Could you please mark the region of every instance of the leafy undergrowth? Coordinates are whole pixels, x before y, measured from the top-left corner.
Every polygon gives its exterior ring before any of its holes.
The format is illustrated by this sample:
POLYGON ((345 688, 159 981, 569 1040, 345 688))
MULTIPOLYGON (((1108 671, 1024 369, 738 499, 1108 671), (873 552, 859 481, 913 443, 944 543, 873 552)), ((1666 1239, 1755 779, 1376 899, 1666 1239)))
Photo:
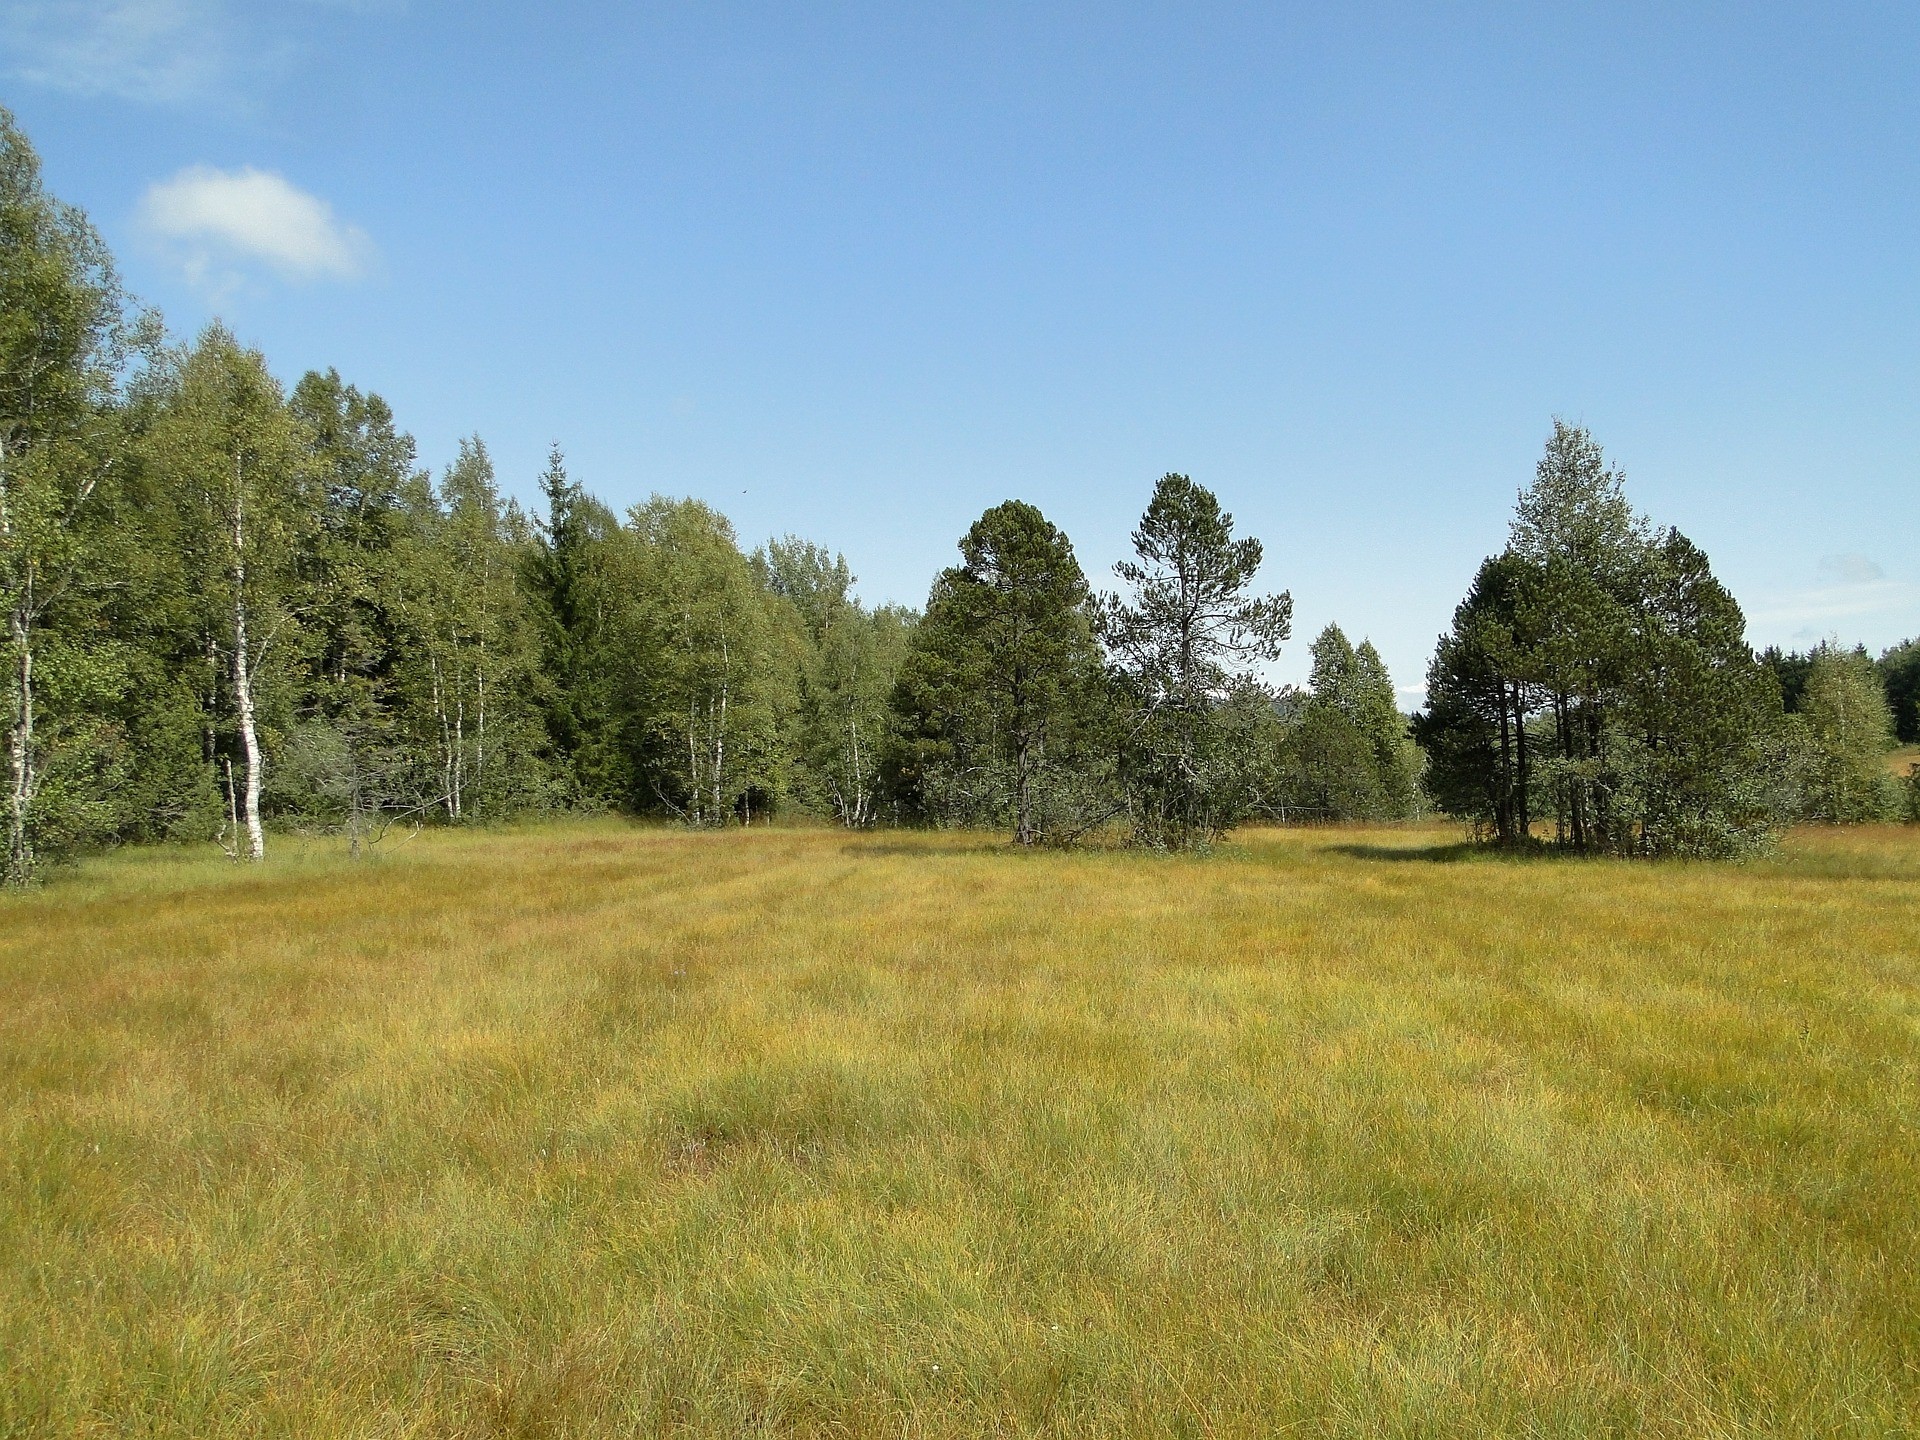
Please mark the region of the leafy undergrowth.
POLYGON ((1016 855, 982 837, 782 830, 704 835, 606 823, 435 835, 363 862, 291 842, 259 873, 161 851, 120 855, 0 908, 0 1435, 1171 1435, 1892 1436, 1920 1423, 1920 832, 1891 828, 1796 834, 1778 857, 1746 866, 1512 861, 1461 849, 1444 830, 1251 832, 1204 860, 1123 853, 1016 855))

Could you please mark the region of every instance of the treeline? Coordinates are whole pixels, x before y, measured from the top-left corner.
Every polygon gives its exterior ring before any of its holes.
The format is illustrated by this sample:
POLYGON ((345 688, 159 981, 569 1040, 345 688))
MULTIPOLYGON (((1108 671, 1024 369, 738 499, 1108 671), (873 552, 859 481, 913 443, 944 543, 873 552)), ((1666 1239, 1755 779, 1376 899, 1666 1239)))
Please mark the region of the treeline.
POLYGON ((1263 552, 1204 487, 1172 473, 1157 483, 1111 592, 1092 587, 1064 534, 1030 504, 1008 500, 975 521, 920 612, 861 603, 844 557, 791 536, 745 553, 725 518, 699 502, 655 497, 618 515, 583 490, 554 448, 531 513, 506 496, 477 437, 435 478, 385 403, 327 371, 282 390, 263 358, 218 325, 180 346, 123 294, 107 250, 81 213, 45 193, 31 146, 0 110, 0 602, 5 614, 6 879, 90 846, 147 839, 217 840, 236 857, 260 858, 274 825, 338 831, 355 849, 397 824, 466 823, 542 811, 615 809, 713 827, 801 814, 854 827, 885 823, 998 825, 1027 845, 1108 835, 1158 847, 1200 846, 1245 819, 1396 819, 1435 803, 1504 841, 1634 853, 1738 853, 1787 820, 1885 817, 1914 802, 1884 765, 1894 716, 1912 737, 1920 644, 1872 661, 1858 651, 1754 656, 1738 609, 1692 544, 1639 518, 1586 432, 1558 425, 1503 553, 1484 564, 1429 670, 1429 706, 1409 727, 1379 653, 1330 626, 1313 641, 1309 688, 1273 687, 1262 674, 1291 633, 1291 597, 1253 591, 1263 552))
POLYGON ((845 559, 792 536, 745 554, 725 519, 700 502, 657 497, 617 515, 586 493, 554 449, 532 514, 503 494, 484 445, 473 438, 439 477, 427 475, 386 403, 327 371, 283 390, 260 355, 218 325, 180 346, 122 292, 109 253, 82 213, 45 193, 31 146, 0 111, 0 592, 8 626, 4 694, 8 879, 87 846, 146 839, 216 839, 237 857, 261 857, 273 825, 337 829, 356 847, 397 823, 460 823, 549 810, 623 809, 712 826, 800 813, 855 826, 886 822, 1002 824, 1028 844, 1120 829, 1151 844, 1199 844, 1249 814, 1404 816, 1417 806, 1417 762, 1379 655, 1330 629, 1318 642, 1312 692, 1273 692, 1255 677, 1289 632, 1290 601, 1246 593, 1261 553, 1203 488, 1171 475, 1155 491, 1121 595, 1096 595, 1062 534, 1030 506, 1010 501, 980 518, 920 614, 860 603, 845 559))

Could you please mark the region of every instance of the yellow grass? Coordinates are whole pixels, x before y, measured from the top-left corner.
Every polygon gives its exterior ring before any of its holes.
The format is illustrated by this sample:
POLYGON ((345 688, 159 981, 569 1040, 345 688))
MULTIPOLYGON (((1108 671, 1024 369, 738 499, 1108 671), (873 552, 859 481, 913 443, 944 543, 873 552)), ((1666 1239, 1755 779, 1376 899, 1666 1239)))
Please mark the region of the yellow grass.
POLYGON ((330 846, 285 844, 262 873, 157 850, 111 858, 0 909, 0 1435, 480 1435, 1897 1436, 1920 1428, 1920 829, 1803 833, 1775 859, 1743 866, 1501 860, 1464 853, 1445 830, 1257 832, 1200 861, 1125 853, 1019 856, 982 837, 779 831, 698 836, 604 821, 504 833, 438 833, 356 866, 330 846))
POLYGON ((1887 766, 1890 772, 1896 776, 1904 778, 1920 766, 1920 745, 1898 747, 1887 754, 1887 766))

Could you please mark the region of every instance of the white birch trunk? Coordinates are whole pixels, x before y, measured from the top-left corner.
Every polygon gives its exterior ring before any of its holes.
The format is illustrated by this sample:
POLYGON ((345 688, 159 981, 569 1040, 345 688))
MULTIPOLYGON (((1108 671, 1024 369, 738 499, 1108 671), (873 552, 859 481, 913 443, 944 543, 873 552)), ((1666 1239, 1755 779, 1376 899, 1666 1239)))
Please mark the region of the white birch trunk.
POLYGON ((33 659, 27 609, 30 595, 15 607, 10 617, 10 639, 16 655, 12 668, 13 712, 9 738, 10 804, 7 879, 16 884, 30 879, 34 864, 30 815, 35 786, 33 741, 34 720, 33 659))
POLYGON ((452 807, 455 820, 463 814, 463 794, 465 778, 465 736, 464 732, 465 704, 464 687, 457 694, 456 700, 454 730, 455 738, 455 757, 452 790, 452 807))
POLYGON ((256 863, 264 859, 264 838, 260 815, 262 760, 255 721, 254 682, 249 645, 244 509, 240 461, 236 455, 232 523, 234 606, 234 641, 231 671, 245 763, 245 792, 244 815, 248 839, 248 858, 256 863))
MULTIPOLYGON (((34 765, 34 718, 32 662, 33 572, 27 561, 19 578, 21 590, 9 615, 9 639, 14 651, 9 678, 10 695, 8 736, 9 812, 6 880, 21 884, 31 877, 34 861, 30 823, 35 782, 34 765)), ((14 534, 9 445, 0 438, 0 537, 12 542, 14 534)))
MULTIPOLYGON (((236 598, 232 673, 245 766, 244 816, 248 839, 248 859, 258 862, 264 858, 264 839, 260 811, 263 764, 257 733, 253 688, 254 678, 250 665, 247 607, 243 598, 236 598)), ((236 572, 243 578, 245 568, 241 565, 236 572)))
POLYGON ((714 738, 714 757, 712 781, 713 801, 713 823, 717 825, 724 824, 723 781, 728 694, 727 686, 723 680, 720 698, 720 704, 714 738))
POLYGON ((485 764, 486 756, 486 711, 485 650, 483 641, 480 664, 476 668, 476 706, 477 712, 475 760, 473 780, 477 793, 477 801, 483 816, 487 813, 485 764))

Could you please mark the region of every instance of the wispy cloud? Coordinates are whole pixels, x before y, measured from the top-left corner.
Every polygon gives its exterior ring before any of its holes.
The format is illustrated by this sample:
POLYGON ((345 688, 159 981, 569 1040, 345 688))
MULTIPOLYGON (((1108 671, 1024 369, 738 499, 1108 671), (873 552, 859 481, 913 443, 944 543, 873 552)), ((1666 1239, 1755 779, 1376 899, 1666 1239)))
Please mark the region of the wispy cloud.
POLYGON ((149 188, 141 207, 142 221, 152 234, 174 249, 189 279, 203 287, 230 288, 240 280, 239 267, 262 263, 284 278, 300 281, 360 279, 375 258, 372 242, 363 230, 339 220, 329 203, 293 185, 279 174, 248 167, 228 172, 202 165, 191 167, 149 188))
POLYGON ((286 72, 297 59, 345 22, 403 11, 406 0, 306 0, 300 4, 244 5, 238 0, 0 0, 0 74, 11 80, 90 98, 109 98, 148 104, 249 105, 260 82, 286 72))
POLYGON ((1831 633, 1836 622, 1920 611, 1920 584, 1888 578, 1883 567, 1869 556, 1853 553, 1823 556, 1818 563, 1814 586, 1777 593, 1756 607, 1751 617, 1756 628, 1776 633, 1791 632, 1795 641, 1816 641, 1831 633))
POLYGON ((1885 571, 1877 562, 1867 556, 1855 553, 1822 556, 1817 568, 1817 577, 1824 586, 1868 585, 1885 579, 1885 571))
POLYGON ((0 50, 6 54, 5 69, 11 78, 86 97, 110 97, 143 102, 172 103, 219 92, 234 64, 226 13, 218 0, 21 0, 0 6, 0 50))

